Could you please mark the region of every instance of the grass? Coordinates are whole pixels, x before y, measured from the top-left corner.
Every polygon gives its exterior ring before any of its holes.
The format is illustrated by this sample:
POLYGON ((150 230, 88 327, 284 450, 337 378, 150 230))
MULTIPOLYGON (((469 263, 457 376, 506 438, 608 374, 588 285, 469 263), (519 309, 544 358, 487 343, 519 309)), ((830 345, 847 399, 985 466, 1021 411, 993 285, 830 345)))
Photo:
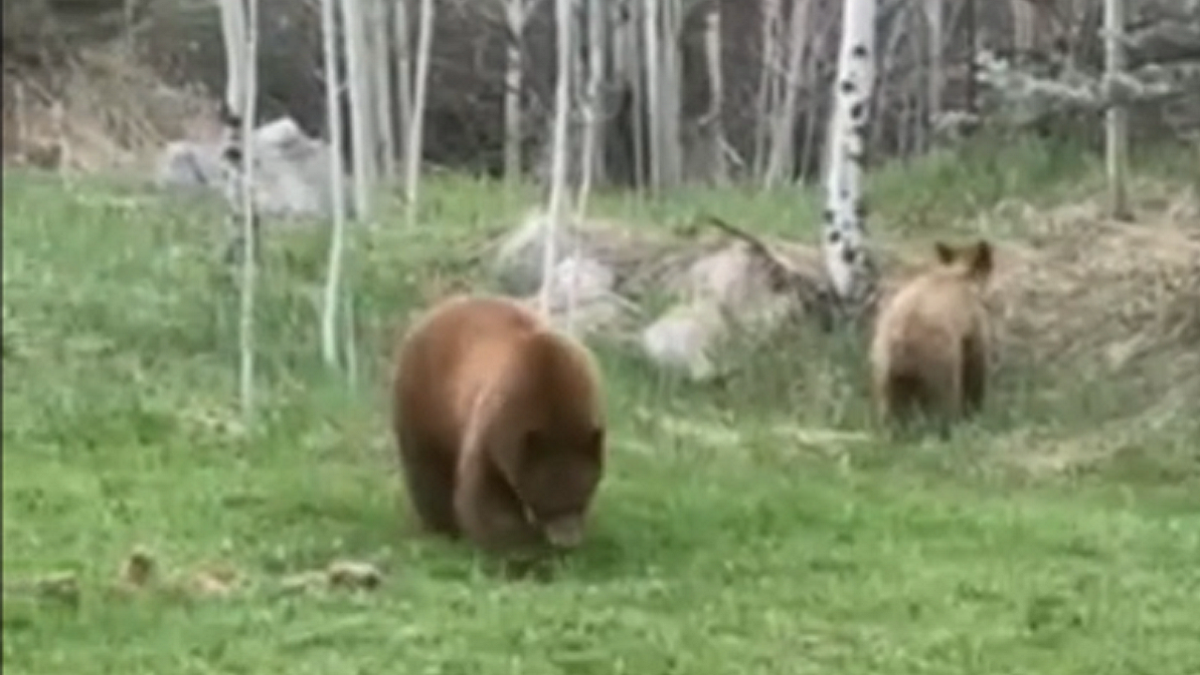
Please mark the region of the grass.
MULTIPOLYGON (((351 270, 360 364, 356 383, 327 375, 318 358, 315 300, 323 267, 323 237, 302 235, 272 241, 260 304, 260 407, 258 424, 243 426, 236 408, 236 297, 215 265, 217 215, 200 208, 182 208, 125 188, 12 173, 4 178, 4 666, 7 673, 459 673, 498 674, 965 673, 1193 673, 1200 669, 1196 608, 1200 599, 1200 518, 1195 420, 1168 420, 1151 431, 1132 427, 1128 444, 1143 456, 1192 457, 1143 472, 1108 471, 1033 481, 990 470, 980 458, 997 436, 1093 429, 1108 415, 1083 373, 1025 373, 1002 382, 987 418, 944 441, 926 439, 889 447, 866 433, 859 348, 833 340, 792 340, 767 349, 725 390, 691 387, 654 375, 633 356, 601 347, 613 417, 614 459, 599 500, 592 538, 549 584, 501 581, 462 546, 413 536, 386 431, 381 382, 390 332, 441 282, 475 274, 467 263, 480 234, 529 202, 485 184, 450 178, 429 186, 418 232, 396 224, 354 240, 351 270), (242 580, 226 597, 148 589, 131 595, 112 592, 120 564, 137 545, 151 550, 166 576, 231 566, 242 580), (370 561, 386 574, 379 590, 285 593, 281 578, 340 558, 370 561), (29 582, 58 571, 77 577, 79 593, 65 603, 30 590, 29 582)), ((998 155, 940 157, 878 174, 871 192, 889 236, 955 232, 963 217, 1005 198, 1059 200, 1097 183, 1095 160, 1025 145, 998 155)), ((598 210, 676 223, 705 208, 737 214, 752 227, 811 232, 813 208, 804 197, 727 192, 678 196, 645 205, 609 195, 598 210)), ((1107 396, 1135 396, 1115 383, 1107 396)))

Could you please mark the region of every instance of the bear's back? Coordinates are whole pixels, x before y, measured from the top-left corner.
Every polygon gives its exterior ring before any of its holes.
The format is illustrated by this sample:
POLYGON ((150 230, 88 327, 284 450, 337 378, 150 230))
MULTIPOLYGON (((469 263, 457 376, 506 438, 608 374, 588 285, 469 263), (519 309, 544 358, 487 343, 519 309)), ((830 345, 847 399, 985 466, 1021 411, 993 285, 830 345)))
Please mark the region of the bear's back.
POLYGON ((906 284, 896 293, 880 314, 876 334, 876 349, 885 349, 887 345, 899 342, 909 343, 910 347, 942 348, 947 340, 958 340, 979 330, 984 315, 982 302, 968 280, 951 270, 935 269, 923 273, 906 284))
POLYGON ((481 391, 512 366, 516 346, 541 327, 541 320, 529 310, 508 299, 485 296, 454 296, 437 304, 420 317, 404 336, 398 347, 393 378, 394 414, 398 423, 423 428, 422 436, 436 435, 445 447, 457 447, 472 405, 481 391))

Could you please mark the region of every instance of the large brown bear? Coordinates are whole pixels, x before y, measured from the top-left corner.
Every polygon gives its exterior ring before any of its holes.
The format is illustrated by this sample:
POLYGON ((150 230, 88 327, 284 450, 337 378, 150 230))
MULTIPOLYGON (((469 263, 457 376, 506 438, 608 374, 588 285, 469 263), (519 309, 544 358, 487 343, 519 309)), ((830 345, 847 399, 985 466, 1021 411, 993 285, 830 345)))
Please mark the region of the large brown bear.
POLYGON ((877 319, 870 351, 874 396, 880 421, 904 423, 911 420, 915 411, 938 421, 944 435, 949 421, 976 412, 982 404, 985 390, 989 333, 988 315, 981 294, 993 271, 993 252, 990 242, 980 240, 972 245, 956 247, 940 242, 934 244, 936 259, 932 266, 904 284, 883 308, 877 319))
POLYGON ((590 352, 580 343, 551 329, 537 314, 512 300, 496 297, 457 295, 439 303, 416 321, 397 347, 393 385, 393 426, 409 496, 419 519, 428 530, 453 537, 462 535, 483 549, 509 559, 532 560, 551 549, 572 549, 581 542, 589 507, 605 468, 605 423, 600 375, 590 352))

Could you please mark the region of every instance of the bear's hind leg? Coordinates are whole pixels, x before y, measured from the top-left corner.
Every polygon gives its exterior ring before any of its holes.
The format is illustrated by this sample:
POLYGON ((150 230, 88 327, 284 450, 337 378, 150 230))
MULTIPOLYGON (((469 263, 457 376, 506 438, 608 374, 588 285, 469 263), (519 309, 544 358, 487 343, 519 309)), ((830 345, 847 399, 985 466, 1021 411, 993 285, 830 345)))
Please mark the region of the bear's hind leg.
POLYGON ((911 436, 915 429, 919 428, 921 420, 925 413, 926 397, 925 384, 919 373, 902 373, 890 372, 883 375, 877 384, 877 416, 893 440, 902 440, 911 436))
POLYGON ((987 356, 983 341, 977 338, 969 338, 964 341, 962 367, 963 407, 966 415, 973 415, 981 410, 985 394, 987 374, 987 356))

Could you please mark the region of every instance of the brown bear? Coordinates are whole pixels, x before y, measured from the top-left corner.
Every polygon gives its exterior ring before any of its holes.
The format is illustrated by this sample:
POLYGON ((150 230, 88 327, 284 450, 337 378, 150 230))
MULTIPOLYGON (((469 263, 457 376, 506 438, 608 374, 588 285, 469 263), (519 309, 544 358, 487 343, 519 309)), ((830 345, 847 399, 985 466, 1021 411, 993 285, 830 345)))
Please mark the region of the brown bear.
POLYGON ((417 320, 398 345, 393 376, 393 427, 408 493, 417 516, 426 529, 452 537, 463 536, 482 549, 508 558, 528 560, 552 549, 572 549, 581 542, 589 507, 605 470, 605 424, 600 373, 590 352, 583 344, 550 328, 536 313, 514 301, 500 297, 457 295, 438 303, 417 320))
POLYGON ((949 420, 973 414, 982 405, 985 389, 989 332, 988 316, 981 294, 993 271, 993 251, 989 241, 980 240, 970 246, 955 247, 939 241, 934 244, 936 259, 932 266, 903 284, 878 315, 870 350, 873 392, 880 421, 908 422, 916 411, 941 422, 940 429, 945 435, 949 420))

